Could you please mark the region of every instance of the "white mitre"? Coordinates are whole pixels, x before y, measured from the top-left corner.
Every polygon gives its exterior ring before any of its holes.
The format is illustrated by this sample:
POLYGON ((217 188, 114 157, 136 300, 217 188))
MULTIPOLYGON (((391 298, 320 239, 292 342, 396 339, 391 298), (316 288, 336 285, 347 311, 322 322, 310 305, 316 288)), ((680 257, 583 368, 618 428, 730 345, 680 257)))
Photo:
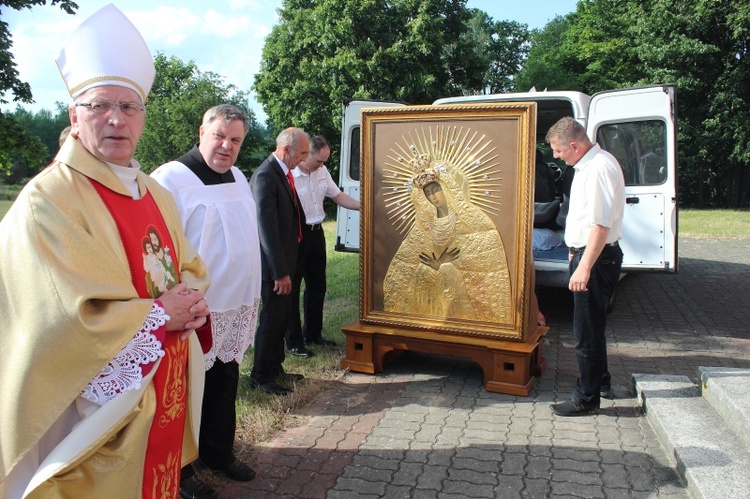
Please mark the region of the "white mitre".
POLYGON ((139 94, 145 104, 155 77, 155 68, 152 56, 141 34, 128 18, 111 3, 88 17, 68 38, 56 59, 56 63, 71 96, 74 99, 90 88, 106 85, 116 85, 132 89, 139 94))

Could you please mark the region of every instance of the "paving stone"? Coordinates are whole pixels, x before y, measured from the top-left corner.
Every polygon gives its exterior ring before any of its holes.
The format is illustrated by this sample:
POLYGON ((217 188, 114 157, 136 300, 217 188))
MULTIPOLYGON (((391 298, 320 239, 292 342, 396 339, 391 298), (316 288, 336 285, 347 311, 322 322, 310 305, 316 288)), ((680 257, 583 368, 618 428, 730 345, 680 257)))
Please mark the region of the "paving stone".
POLYGON ((481 498, 494 497, 494 493, 495 485, 490 485, 469 483, 462 481, 446 480, 442 485, 442 490, 447 494, 457 494, 467 498, 481 498))
POLYGON ((541 290, 537 295, 551 327, 542 344, 547 366, 528 398, 485 391, 480 368, 470 360, 409 352, 386 365, 381 376, 350 373, 330 392, 324 392, 294 421, 300 426, 281 433, 270 441, 245 450, 240 439, 234 449, 248 455, 259 476, 250 483, 229 482, 221 489, 221 499, 302 497, 336 499, 384 498, 551 497, 615 497, 685 499, 688 493, 634 396, 631 378, 633 372, 687 376, 697 384, 697 366, 750 367, 750 330, 736 326, 745 322, 746 307, 737 305, 737 297, 750 296, 750 240, 703 240, 682 238, 680 242, 680 271, 674 275, 631 274, 619 283, 617 304, 608 317, 607 338, 615 400, 603 400, 600 415, 586 418, 561 418, 553 415, 548 405, 569 398, 579 373, 572 347, 572 315, 567 290, 541 290))
POLYGON ((523 481, 524 487, 520 495, 521 497, 535 499, 549 497, 550 495, 550 490, 549 477, 541 478, 537 479, 532 477, 527 476, 523 481))
POLYGON ((416 485, 417 489, 434 489, 441 490, 443 481, 448 477, 448 466, 443 466, 425 465, 423 468, 423 472, 418 478, 416 485))

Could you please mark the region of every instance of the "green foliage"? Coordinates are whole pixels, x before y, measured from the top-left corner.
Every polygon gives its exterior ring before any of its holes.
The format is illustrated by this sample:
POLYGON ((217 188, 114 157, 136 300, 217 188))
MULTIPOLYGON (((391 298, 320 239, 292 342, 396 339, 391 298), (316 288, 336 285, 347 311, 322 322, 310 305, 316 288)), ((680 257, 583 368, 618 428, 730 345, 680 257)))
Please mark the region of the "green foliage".
MULTIPOLYGON (((17 182, 34 174, 42 166, 49 153, 42 140, 17 121, 14 114, 0 112, 0 178, 7 183, 17 182)), ((7 23, 0 19, 0 103, 4 104, 8 103, 7 94, 11 93, 14 102, 33 103, 31 88, 28 83, 20 80, 19 75, 11 49, 13 44, 7 23)), ((7 7, 17 10, 26 9, 47 4, 47 0, 0 0, 0 13, 7 7)), ((70 0, 51 0, 49 5, 56 5, 69 14, 74 14, 78 6, 70 0)))
POLYGON ((578 53, 574 41, 570 39, 569 32, 572 16, 557 16, 542 29, 532 31, 528 59, 514 80, 514 91, 526 92, 533 88, 539 91, 547 90, 562 90, 583 91, 581 76, 585 71, 584 63, 579 62, 578 53))
POLYGON ((48 110, 43 110, 33 113, 18 106, 13 114, 16 121, 33 135, 37 136, 47 149, 47 155, 43 163, 47 164, 52 161, 59 148, 59 141, 61 132, 70 124, 67 105, 57 101, 55 114, 48 110))
MULTIPOLYGON (((528 55, 530 34, 526 25, 511 21, 495 21, 483 11, 473 8, 473 14, 467 25, 468 30, 462 36, 477 56, 474 67, 467 67, 466 70, 480 74, 484 73, 482 85, 482 92, 488 94, 508 92, 512 90, 514 77, 519 71, 528 55)), ((476 93, 475 89, 470 88, 462 90, 462 94, 472 94, 476 93)))
POLYGON ((750 73, 748 54, 748 32, 750 28, 750 9, 746 2, 691 0, 675 3, 664 0, 652 0, 636 4, 640 8, 633 13, 632 31, 637 39, 634 49, 641 64, 636 84, 658 81, 675 82, 678 87, 678 101, 681 189, 681 204, 689 206, 738 207, 750 205, 750 172, 747 167, 750 157, 750 91, 747 84, 750 73))
POLYGON ((3 183, 10 184, 20 183, 38 172, 44 164, 48 152, 45 146, 37 136, 31 134, 26 128, 19 124, 13 116, 0 112, 0 129, 3 133, 0 137, 0 173, 3 183))
MULTIPOLYGON (((33 102, 31 89, 28 83, 20 80, 13 54, 9 51, 13 45, 7 22, 0 20, 0 103, 4 104, 8 102, 4 96, 6 92, 12 92, 14 101, 28 103, 33 102)), ((7 6, 15 10, 30 9, 35 6, 46 5, 47 0, 0 0, 0 15, 3 8, 7 6)), ((74 14, 79 5, 70 0, 51 0, 49 5, 56 5, 69 14, 74 14)))
MULTIPOLYGON (((323 134, 335 145, 340 138, 341 103, 347 98, 391 100, 420 104, 429 103, 440 97, 483 90, 485 70, 470 37, 464 36, 473 12, 465 8, 465 0, 365 0, 354 2, 343 0, 284 0, 279 11, 279 23, 266 39, 259 73, 255 77, 254 88, 268 115, 271 128, 275 134, 287 126, 298 126, 313 134, 323 134)), ((328 163, 336 177, 337 150, 328 163)))
POLYGON ((159 52, 155 57, 156 77, 146 105, 147 111, 146 125, 138 146, 136 156, 145 172, 150 172, 162 164, 174 160, 186 153, 198 142, 199 130, 205 111, 218 104, 227 103, 233 104, 245 112, 251 125, 236 165, 248 175, 273 148, 268 143, 265 132, 258 124, 253 111, 249 107, 246 93, 237 90, 236 86, 225 84, 222 77, 212 72, 201 72, 193 60, 186 63, 173 56, 169 57, 159 52))
POLYGON ((18 106, 13 113, 2 115, 0 119, 5 124, 1 126, 4 132, 0 137, 0 170, 3 182, 11 184, 21 182, 37 174, 41 169, 52 161, 59 147, 59 138, 61 130, 69 124, 67 108, 63 103, 58 103, 57 113, 54 117, 48 109, 33 113, 18 106))
POLYGON ((533 85, 539 90, 578 90, 590 94, 605 90, 649 84, 676 83, 678 90, 677 110, 679 137, 680 199, 682 205, 702 207, 741 207, 750 205, 750 85, 750 62, 748 58, 750 27, 750 4, 725 0, 646 0, 635 2, 620 0, 587 0, 578 2, 576 13, 554 20, 541 31, 533 33, 528 62, 516 79, 516 88, 525 91, 533 85))

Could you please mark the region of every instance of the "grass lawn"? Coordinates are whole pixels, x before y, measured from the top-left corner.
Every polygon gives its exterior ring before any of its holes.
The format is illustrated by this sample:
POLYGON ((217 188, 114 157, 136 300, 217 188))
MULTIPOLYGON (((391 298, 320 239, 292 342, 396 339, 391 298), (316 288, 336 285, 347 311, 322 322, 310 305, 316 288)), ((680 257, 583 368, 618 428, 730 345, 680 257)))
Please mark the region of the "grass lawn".
POLYGON ((679 211, 679 236, 720 238, 725 237, 750 237, 750 210, 706 210, 684 209, 679 211))
POLYGON ((0 219, 2 219, 5 215, 10 207, 12 203, 12 201, 3 199, 0 199, 0 219))

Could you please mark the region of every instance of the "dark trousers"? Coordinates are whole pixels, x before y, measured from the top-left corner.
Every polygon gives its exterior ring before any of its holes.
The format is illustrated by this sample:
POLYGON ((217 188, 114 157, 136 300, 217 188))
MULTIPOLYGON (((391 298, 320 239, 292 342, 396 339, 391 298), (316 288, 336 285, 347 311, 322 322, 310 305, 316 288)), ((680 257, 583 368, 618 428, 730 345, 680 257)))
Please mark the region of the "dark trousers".
MULTIPOLYGON (((236 459, 233 453, 233 447, 236 428, 236 398, 239 380, 239 364, 235 362, 224 363, 216 358, 214 365, 205 373, 205 385, 202 403, 202 415, 199 440, 199 455, 202 462, 211 468, 222 468, 230 464, 236 459)), ((182 479, 187 478, 195 473, 192 465, 186 465, 182 471, 182 479)))
POLYGON ((293 281, 293 287, 291 295, 291 306, 289 326, 286 333, 286 344, 288 348, 302 347, 305 343, 322 337, 323 319, 323 310, 327 284, 326 279, 326 242, 322 225, 318 224, 312 227, 306 224, 303 229, 303 237, 300 247, 300 255, 301 261, 293 281), (303 326, 299 312, 299 303, 301 284, 303 278, 306 286, 303 299, 304 321, 303 326))
POLYGON ((285 358, 284 344, 285 334, 288 327, 290 314, 291 294, 285 295, 279 295, 273 290, 275 281, 263 279, 261 290, 262 306, 259 317, 259 323, 254 340, 254 363, 250 378, 260 384, 273 382, 283 371, 282 365, 285 358))
MULTIPOLYGON (((572 400, 598 406, 600 402, 600 388, 611 383, 608 368, 605 332, 607 307, 620 275, 623 255, 619 246, 605 246, 592 269, 586 292, 573 292, 574 300, 574 316, 573 321, 574 347, 580 375, 577 387, 572 396, 572 400)), ((579 265, 582 253, 577 253, 570 262, 570 273, 573 274, 579 265)))

